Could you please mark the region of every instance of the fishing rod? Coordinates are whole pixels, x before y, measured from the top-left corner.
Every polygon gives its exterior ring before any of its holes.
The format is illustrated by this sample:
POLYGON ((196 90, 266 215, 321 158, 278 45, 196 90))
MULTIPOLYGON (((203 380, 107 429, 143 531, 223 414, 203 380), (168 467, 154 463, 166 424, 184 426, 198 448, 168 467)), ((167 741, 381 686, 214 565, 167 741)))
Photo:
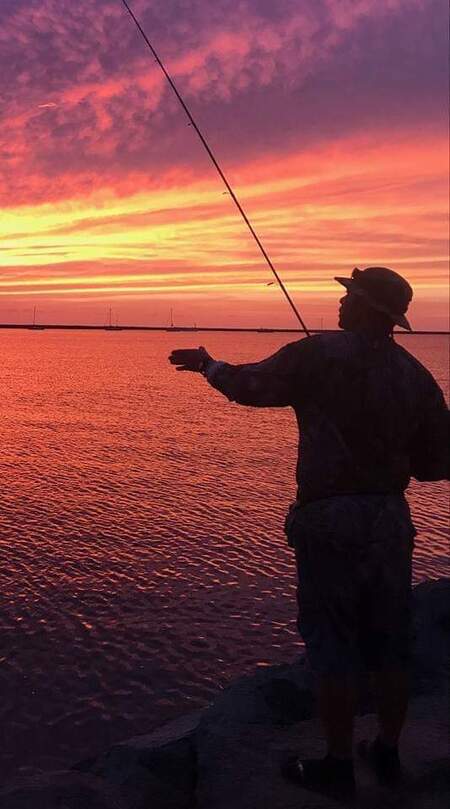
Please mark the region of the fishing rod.
POLYGON ((288 292, 246 214, 234 191, 221 168, 206 139, 197 124, 184 100, 180 94, 174 82, 154 48, 137 18, 126 0, 122 0, 123 5, 134 22, 146 43, 152 54, 165 76, 200 139, 217 171, 225 185, 232 199, 239 211, 270 269, 274 275, 289 304, 306 335, 310 337, 310 333, 305 324, 288 292))

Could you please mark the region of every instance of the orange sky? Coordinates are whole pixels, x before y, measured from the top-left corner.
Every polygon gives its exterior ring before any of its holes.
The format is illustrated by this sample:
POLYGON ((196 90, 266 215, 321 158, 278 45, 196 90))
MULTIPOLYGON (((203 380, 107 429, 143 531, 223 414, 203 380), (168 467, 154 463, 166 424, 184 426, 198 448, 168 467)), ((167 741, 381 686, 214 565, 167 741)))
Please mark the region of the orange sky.
MULTIPOLYGON (((79 45, 81 16, 63 14, 64 0, 8 2, 3 12, 3 42, 20 30, 19 50, 26 43, 31 55, 30 68, 16 74, 16 85, 7 98, 7 125, 3 140, 2 215, 0 226, 0 322, 26 322, 36 305, 41 322, 102 323, 109 305, 124 324, 166 324, 172 306, 176 324, 296 326, 294 319, 268 269, 202 149, 129 26, 110 0, 98 4, 102 31, 97 55, 79 45), (121 59, 115 50, 118 25, 128 39, 121 59), (52 48, 38 46, 52 33, 52 48), (116 62, 106 62, 112 48, 116 62), (116 24, 107 27, 108 13, 116 24)), ((405 275, 416 290, 410 318, 415 328, 448 328, 448 153, 446 128, 442 117, 443 95, 433 67, 421 3, 409 2, 409 35, 399 26, 408 6, 397 0, 385 15, 370 1, 354 3, 353 13, 342 19, 342 6, 326 0, 320 6, 328 27, 312 2, 304 2, 309 14, 300 19, 288 9, 276 19, 263 15, 265 2, 244 3, 239 37, 225 30, 227 0, 221 0, 218 17, 198 33, 191 15, 203 5, 192 2, 186 50, 175 54, 165 26, 159 35, 168 52, 168 64, 197 115, 257 231, 310 328, 335 325, 340 288, 332 280, 335 274, 351 273, 353 266, 388 265, 405 275), (392 36, 393 23, 405 38, 388 76, 371 74, 363 49, 368 30, 392 36), (423 60, 420 83, 408 60, 414 42, 411 7, 425 42, 414 56, 423 60), (347 56, 346 43, 349 29, 361 52, 347 56), (292 45, 291 61, 279 66, 276 59, 292 45), (315 45, 321 29, 325 55, 315 45)), ((146 21, 150 4, 143 1, 133 4, 146 21)), ((435 30, 430 22, 429 34, 436 51, 435 30)), ((158 34, 158 24, 147 18, 147 25, 158 34)), ((182 37, 181 21, 172 38, 182 37)))

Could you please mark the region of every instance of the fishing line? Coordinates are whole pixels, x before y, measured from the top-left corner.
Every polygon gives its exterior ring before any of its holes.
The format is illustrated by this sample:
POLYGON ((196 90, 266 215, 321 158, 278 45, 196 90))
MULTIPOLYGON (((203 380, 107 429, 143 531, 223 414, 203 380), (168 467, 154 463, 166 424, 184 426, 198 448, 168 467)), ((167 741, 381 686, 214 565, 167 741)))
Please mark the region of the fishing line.
POLYGON ((311 335, 310 334, 296 307, 254 229, 237 197, 219 164, 206 139, 199 128, 188 107, 178 90, 174 82, 148 38, 139 21, 128 4, 127 0, 122 0, 123 5, 134 22, 146 43, 152 54, 165 76, 196 132, 221 178, 253 237, 270 269, 274 275, 286 298, 290 306, 307 336, 311 335))

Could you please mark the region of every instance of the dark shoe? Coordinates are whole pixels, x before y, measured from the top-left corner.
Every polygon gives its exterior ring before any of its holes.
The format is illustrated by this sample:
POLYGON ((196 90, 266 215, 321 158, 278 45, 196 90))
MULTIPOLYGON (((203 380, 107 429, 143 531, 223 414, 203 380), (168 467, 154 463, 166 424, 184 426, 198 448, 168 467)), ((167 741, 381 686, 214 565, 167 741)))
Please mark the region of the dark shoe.
POLYGON ((397 747, 393 748, 387 746, 378 737, 372 742, 365 740, 360 742, 357 748, 360 757, 368 764, 372 767, 381 783, 388 786, 395 786, 401 781, 402 775, 402 771, 397 747))
POLYGON ((288 759, 282 766, 282 773, 285 779, 305 789, 321 793, 339 800, 348 800, 353 798, 355 794, 355 784, 353 762, 336 759, 328 755, 322 759, 301 759, 294 756, 288 759))

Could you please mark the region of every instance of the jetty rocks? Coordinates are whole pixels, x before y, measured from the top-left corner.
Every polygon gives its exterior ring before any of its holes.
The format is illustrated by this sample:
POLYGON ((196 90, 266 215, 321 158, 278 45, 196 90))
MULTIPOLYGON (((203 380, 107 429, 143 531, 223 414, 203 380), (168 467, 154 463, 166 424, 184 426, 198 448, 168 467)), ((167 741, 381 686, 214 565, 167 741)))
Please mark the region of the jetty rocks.
MULTIPOLYGON (((253 675, 240 678, 219 694, 211 706, 168 723, 155 732, 116 744, 97 758, 78 763, 68 772, 44 773, 10 783, 0 791, 0 809, 323 809, 343 804, 284 782, 280 774, 280 762, 293 752, 309 756, 322 755, 324 751, 322 735, 316 715, 312 678, 305 658, 301 657, 292 664, 260 669, 253 675)), ((448 698, 450 663, 450 578, 423 582, 414 589, 414 622, 415 630, 412 698, 401 749, 405 775, 402 785, 393 791, 380 786, 364 763, 356 761, 357 799, 351 805, 377 809, 439 809, 450 805, 448 698)), ((376 725, 368 687, 362 683, 360 708, 356 723, 356 740, 373 736, 376 725)))

